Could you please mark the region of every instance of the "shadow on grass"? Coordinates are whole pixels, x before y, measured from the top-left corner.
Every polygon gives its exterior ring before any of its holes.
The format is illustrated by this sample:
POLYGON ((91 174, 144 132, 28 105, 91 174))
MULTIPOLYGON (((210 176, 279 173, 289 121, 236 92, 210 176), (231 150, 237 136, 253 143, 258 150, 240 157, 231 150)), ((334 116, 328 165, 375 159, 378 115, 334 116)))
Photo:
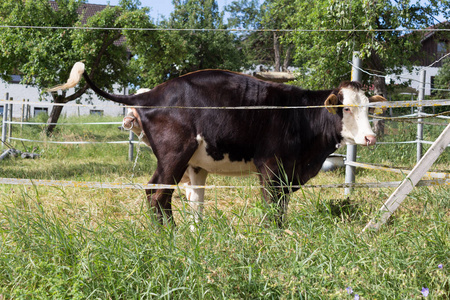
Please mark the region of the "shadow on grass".
POLYGON ((316 208, 319 213, 330 216, 336 218, 342 219, 344 221, 349 221, 361 218, 362 212, 359 204, 348 197, 343 199, 323 199, 316 203, 316 208))

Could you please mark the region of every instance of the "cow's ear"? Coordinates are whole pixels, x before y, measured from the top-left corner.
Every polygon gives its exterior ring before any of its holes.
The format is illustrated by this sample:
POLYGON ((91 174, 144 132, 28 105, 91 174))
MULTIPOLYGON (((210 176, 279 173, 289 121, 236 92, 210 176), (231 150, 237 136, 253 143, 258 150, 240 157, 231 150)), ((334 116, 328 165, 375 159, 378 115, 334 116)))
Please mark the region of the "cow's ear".
POLYGON ((375 96, 371 96, 369 99, 369 102, 384 102, 388 101, 382 96, 380 95, 373 95, 375 96))
MULTIPOLYGON (((369 102, 373 103, 374 102, 385 102, 387 101, 383 96, 379 95, 375 95, 369 98, 369 102)), ((370 107, 369 112, 377 114, 381 114, 388 109, 386 108, 388 107, 377 107, 375 108, 371 108, 370 107)))
POLYGON ((339 103, 338 98, 335 94, 331 94, 325 101, 324 104, 326 108, 330 113, 335 114, 336 114, 336 109, 335 107, 331 107, 336 105, 339 103))

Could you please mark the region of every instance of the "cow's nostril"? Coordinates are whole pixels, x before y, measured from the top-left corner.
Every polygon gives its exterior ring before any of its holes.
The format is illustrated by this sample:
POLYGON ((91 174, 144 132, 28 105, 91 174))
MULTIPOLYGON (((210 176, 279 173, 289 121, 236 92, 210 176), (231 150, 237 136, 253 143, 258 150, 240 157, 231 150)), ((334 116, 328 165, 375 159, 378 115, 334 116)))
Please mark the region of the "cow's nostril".
POLYGON ((365 138, 367 146, 374 145, 376 144, 376 137, 371 135, 367 136, 365 136, 365 138))

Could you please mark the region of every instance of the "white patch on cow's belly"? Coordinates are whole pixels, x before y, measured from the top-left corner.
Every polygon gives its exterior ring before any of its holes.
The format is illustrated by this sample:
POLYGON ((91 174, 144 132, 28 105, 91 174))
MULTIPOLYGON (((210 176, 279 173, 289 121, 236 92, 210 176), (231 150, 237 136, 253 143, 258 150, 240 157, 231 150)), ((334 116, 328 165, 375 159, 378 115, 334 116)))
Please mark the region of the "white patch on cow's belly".
POLYGON ((228 154, 224 154, 224 159, 217 161, 207 154, 206 149, 207 145, 203 138, 199 134, 196 139, 197 139, 199 145, 196 151, 191 158, 188 164, 194 167, 199 167, 205 170, 209 173, 211 173, 229 176, 248 176, 257 171, 256 167, 252 160, 248 162, 242 161, 230 161, 228 154))

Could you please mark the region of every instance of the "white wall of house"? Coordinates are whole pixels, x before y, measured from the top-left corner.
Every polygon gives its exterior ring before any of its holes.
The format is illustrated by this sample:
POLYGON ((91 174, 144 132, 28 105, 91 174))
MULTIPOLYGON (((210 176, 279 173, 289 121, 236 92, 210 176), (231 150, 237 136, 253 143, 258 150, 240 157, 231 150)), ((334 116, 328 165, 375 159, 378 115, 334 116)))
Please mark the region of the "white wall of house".
POLYGON ((431 88, 432 78, 438 74, 440 68, 436 67, 414 67, 413 71, 409 72, 406 68, 403 68, 403 71, 401 75, 391 75, 388 77, 392 79, 391 83, 398 84, 404 83, 410 80, 412 82, 408 85, 418 91, 422 85, 420 77, 420 72, 422 69, 425 70, 425 95, 431 95, 431 88))
MULTIPOLYGON (((28 100, 34 104, 30 104, 30 116, 34 117, 37 113, 46 111, 49 115, 53 106, 43 105, 36 102, 40 102, 46 104, 51 103, 52 97, 48 94, 42 94, 41 96, 40 90, 35 87, 28 86, 17 83, 7 83, 1 80, 0 85, 0 99, 5 100, 8 93, 8 97, 14 99, 13 112, 13 118, 21 119, 23 106, 21 104, 23 100, 28 100), (21 103, 17 103, 19 100, 21 103)), ((80 116, 92 114, 100 114, 106 116, 123 116, 125 112, 124 106, 107 100, 100 100, 98 96, 92 93, 91 97, 92 99, 90 103, 88 100, 90 96, 83 95, 81 102, 84 106, 75 106, 75 101, 69 102, 68 105, 63 108, 62 115, 65 116, 80 116)), ((117 86, 114 92, 123 94, 123 90, 119 93, 119 86, 117 86)), ((68 89, 67 95, 74 93, 74 89, 68 89)), ((0 114, 2 114, 3 107, 0 103, 0 114)))

